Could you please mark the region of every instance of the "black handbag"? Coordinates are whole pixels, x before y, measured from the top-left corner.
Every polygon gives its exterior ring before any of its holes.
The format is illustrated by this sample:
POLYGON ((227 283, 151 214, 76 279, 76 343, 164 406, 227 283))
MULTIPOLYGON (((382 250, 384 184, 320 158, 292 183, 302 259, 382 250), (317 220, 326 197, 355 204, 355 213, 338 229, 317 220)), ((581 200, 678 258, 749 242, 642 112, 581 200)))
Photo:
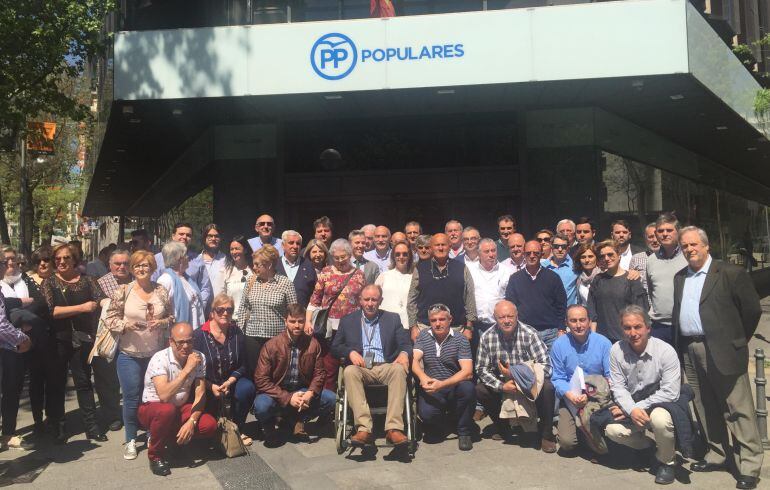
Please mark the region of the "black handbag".
POLYGON ((337 300, 344 289, 352 278, 356 271, 355 269, 348 275, 341 288, 326 308, 320 308, 316 310, 314 317, 314 336, 321 338, 327 338, 328 329, 327 325, 329 312, 331 308, 337 300))

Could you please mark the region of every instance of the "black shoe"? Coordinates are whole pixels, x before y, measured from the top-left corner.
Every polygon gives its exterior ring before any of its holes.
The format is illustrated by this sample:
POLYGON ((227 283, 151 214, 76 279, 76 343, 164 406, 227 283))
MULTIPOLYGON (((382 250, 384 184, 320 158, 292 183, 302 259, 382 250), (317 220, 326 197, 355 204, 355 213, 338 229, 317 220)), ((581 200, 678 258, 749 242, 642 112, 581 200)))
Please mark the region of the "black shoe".
POLYGON ((281 437, 280 432, 274 425, 273 421, 270 421, 262 426, 264 434, 264 441, 263 443, 266 448, 275 448, 281 446, 281 437))
POLYGON ((655 483, 664 485, 673 483, 675 479, 675 465, 659 464, 656 473, 655 483))
POLYGON ((758 477, 754 477, 745 475, 740 475, 737 479, 736 488, 744 490, 749 489, 755 489, 757 486, 760 480, 758 477))
POLYGON ((466 435, 462 435, 458 437, 458 446, 459 450, 464 451, 468 451, 473 448, 473 444, 471 436, 466 435))
POLYGON ((54 439, 54 444, 59 445, 64 444, 68 441, 68 436, 65 421, 52 422, 51 427, 52 435, 54 439))
POLYGON ((110 423, 108 427, 109 431, 118 431, 122 429, 123 427, 123 422, 120 420, 116 420, 111 423, 110 423))
POLYGON ((149 465, 152 473, 158 476, 168 476, 171 472, 168 463, 162 460, 150 460, 149 465))
POLYGON ((85 435, 86 435, 87 439, 92 440, 98 442, 104 442, 108 441, 108 439, 106 435, 98 430, 99 429, 92 429, 94 430, 87 431, 85 435))
POLYGON ((491 435, 492 440, 510 442, 513 438, 513 433, 510 426, 507 424, 501 424, 495 424, 496 432, 491 435))
POLYGON ((694 472, 704 472, 725 471, 727 467, 723 464, 719 464, 709 463, 703 459, 699 461, 693 462, 690 466, 690 470, 694 472))

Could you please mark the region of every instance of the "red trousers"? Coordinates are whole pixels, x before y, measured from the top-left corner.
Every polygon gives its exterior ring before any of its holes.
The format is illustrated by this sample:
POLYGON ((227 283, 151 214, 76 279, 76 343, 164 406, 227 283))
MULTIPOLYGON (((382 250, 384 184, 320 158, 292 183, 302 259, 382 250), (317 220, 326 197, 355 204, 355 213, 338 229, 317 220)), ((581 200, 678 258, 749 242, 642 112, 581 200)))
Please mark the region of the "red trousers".
POLYGON ((336 393, 337 385, 338 372, 340 365, 340 359, 333 356, 330 350, 332 340, 337 331, 334 331, 331 339, 325 339, 320 342, 321 346, 321 355, 326 373, 326 377, 324 385, 324 389, 326 389, 336 393))
MULTIPOLYGON (((155 402, 148 402, 140 405, 138 409, 138 419, 141 426, 148 430, 150 438, 147 457, 151 460, 162 460, 166 445, 176 441, 176 436, 180 428, 191 416, 192 403, 188 403, 178 407, 171 403, 155 402)), ((198 422, 194 438, 206 438, 213 437, 217 428, 217 423, 214 417, 204 412, 198 422)))

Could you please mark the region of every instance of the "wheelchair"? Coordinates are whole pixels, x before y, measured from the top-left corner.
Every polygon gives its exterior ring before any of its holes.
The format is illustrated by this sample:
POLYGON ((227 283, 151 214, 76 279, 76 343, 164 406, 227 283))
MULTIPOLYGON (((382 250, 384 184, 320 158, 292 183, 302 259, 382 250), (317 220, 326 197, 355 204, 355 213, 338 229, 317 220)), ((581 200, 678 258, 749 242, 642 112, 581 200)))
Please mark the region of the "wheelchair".
MULTIPOLYGON (((348 403, 347 391, 344 386, 344 378, 343 373, 345 364, 343 360, 338 371, 337 388, 337 396, 335 408, 335 440, 337 453, 342 454, 349 449, 353 448, 350 438, 354 430, 353 415, 348 403)), ((405 395, 404 414, 405 433, 408 439, 407 447, 409 456, 413 458, 417 450, 418 430, 416 412, 416 397, 413 390, 412 375, 407 374, 407 387, 405 395)), ((387 385, 381 384, 373 384, 365 386, 365 392, 372 416, 380 418, 386 414, 387 408, 387 385)), ((375 447, 391 447, 391 444, 380 444, 375 447)))

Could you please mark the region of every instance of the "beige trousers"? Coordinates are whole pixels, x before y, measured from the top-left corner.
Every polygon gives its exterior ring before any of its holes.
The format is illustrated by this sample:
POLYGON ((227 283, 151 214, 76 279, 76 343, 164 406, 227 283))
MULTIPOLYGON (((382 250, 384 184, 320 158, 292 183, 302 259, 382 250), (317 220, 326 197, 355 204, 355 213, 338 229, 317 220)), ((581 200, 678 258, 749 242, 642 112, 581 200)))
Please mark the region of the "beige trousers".
POLYGON ((636 449, 645 449, 653 445, 653 441, 646 435, 647 428, 652 430, 654 437, 654 443, 657 447, 656 452, 656 458, 660 463, 669 464, 674 463, 675 449, 675 437, 673 421, 668 411, 658 406, 650 412, 650 422, 647 427, 640 427, 634 424, 630 425, 616 423, 608 424, 604 432, 608 438, 617 443, 636 449))
POLYGON ((348 402, 353 412, 354 424, 357 431, 362 430, 371 433, 373 425, 371 414, 364 390, 364 386, 372 384, 384 384, 388 386, 388 399, 384 430, 404 430, 403 414, 407 384, 406 379, 406 372, 400 364, 392 363, 384 363, 368 369, 353 365, 346 366, 343 373, 345 388, 347 392, 348 402))

